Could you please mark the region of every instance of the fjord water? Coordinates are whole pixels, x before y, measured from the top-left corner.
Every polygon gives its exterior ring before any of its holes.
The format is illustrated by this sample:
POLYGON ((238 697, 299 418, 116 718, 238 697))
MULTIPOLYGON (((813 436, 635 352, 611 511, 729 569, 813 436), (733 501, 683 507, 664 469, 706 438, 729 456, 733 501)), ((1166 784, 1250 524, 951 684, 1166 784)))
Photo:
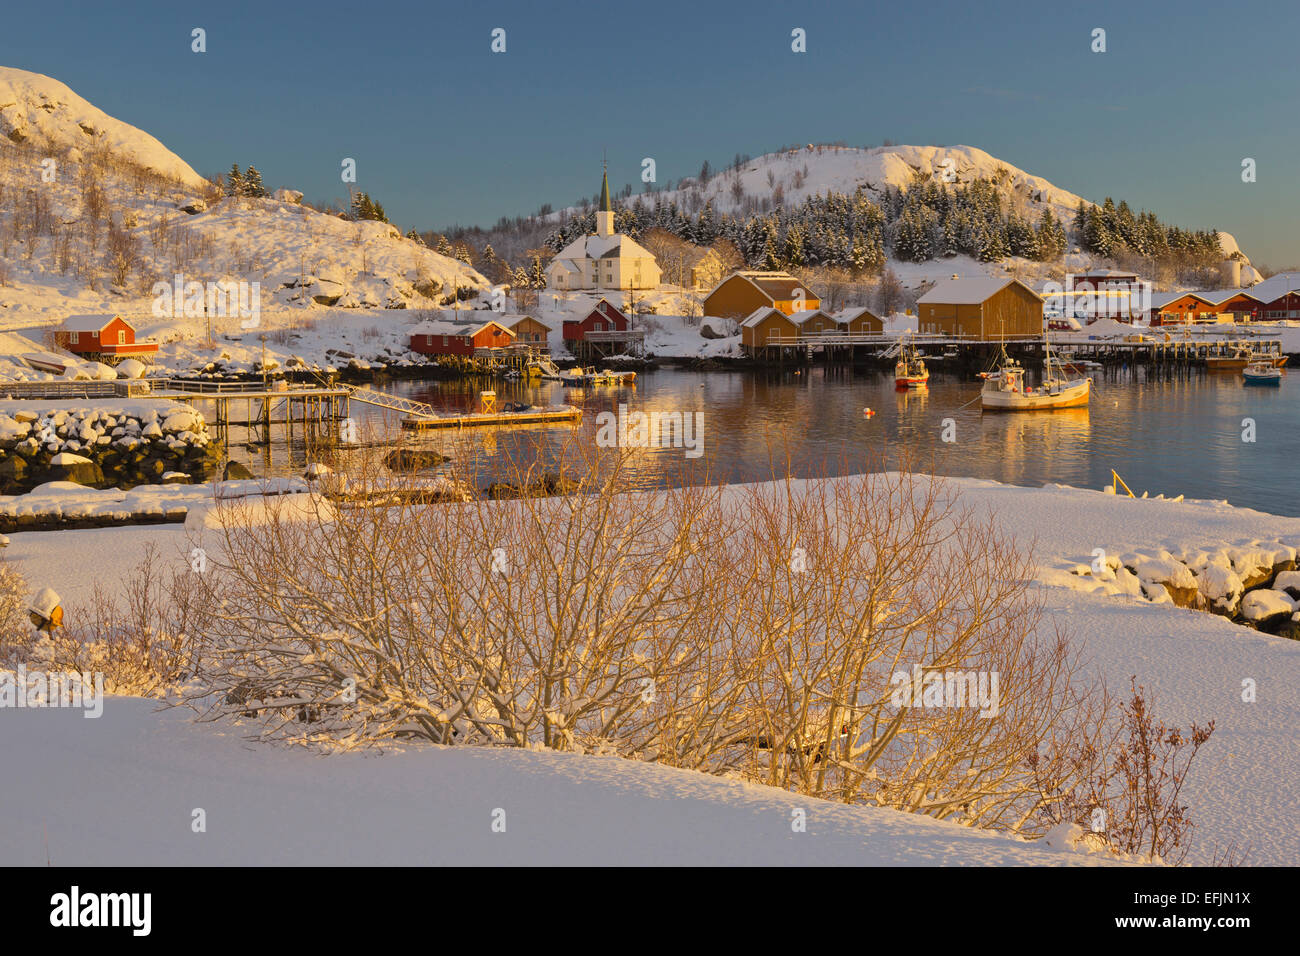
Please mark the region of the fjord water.
MULTIPOLYGON (((1058 483, 1101 490, 1115 469, 1135 492, 1215 499, 1280 514, 1300 515, 1300 382, 1295 371, 1286 372, 1280 388, 1245 387, 1240 373, 1188 369, 1169 375, 1125 368, 1094 372, 1094 390, 1089 408, 1031 413, 984 413, 978 405, 979 380, 932 368, 928 390, 896 392, 891 373, 873 370, 818 366, 787 370, 695 371, 664 369, 640 373, 634 387, 573 389, 557 383, 393 382, 377 386, 446 410, 473 410, 481 387, 495 387, 499 402, 523 400, 536 405, 569 402, 585 409, 579 435, 594 443, 598 414, 626 404, 629 411, 703 413, 704 457, 691 461, 681 448, 646 449, 636 460, 637 477, 648 485, 697 473, 732 481, 762 480, 789 463, 798 475, 860 471, 870 462, 909 460, 913 468, 1031 486, 1058 483)), ((505 461, 545 460, 573 435, 573 426, 532 426, 513 429, 470 429, 457 433, 429 433, 422 441, 486 475, 498 471, 505 461)), ((384 410, 353 403, 353 416, 376 427, 384 410)))

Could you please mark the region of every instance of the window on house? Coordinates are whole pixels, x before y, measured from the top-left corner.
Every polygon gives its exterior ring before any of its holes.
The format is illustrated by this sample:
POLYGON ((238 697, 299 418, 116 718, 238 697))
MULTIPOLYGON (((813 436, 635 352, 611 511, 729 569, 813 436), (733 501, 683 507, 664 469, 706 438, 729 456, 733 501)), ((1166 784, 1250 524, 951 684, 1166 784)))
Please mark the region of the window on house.
POLYGON ((442 338, 442 345, 445 347, 449 345, 449 336, 444 335, 442 338))
POLYGON ((73 345, 79 344, 79 333, 75 331, 71 332, 70 341, 73 345))
POLYGON ((126 333, 122 330, 118 330, 118 344, 122 345, 126 344, 126 333))
POLYGON ((434 343, 434 336, 430 334, 425 336, 426 340, 426 345, 431 347, 434 343))

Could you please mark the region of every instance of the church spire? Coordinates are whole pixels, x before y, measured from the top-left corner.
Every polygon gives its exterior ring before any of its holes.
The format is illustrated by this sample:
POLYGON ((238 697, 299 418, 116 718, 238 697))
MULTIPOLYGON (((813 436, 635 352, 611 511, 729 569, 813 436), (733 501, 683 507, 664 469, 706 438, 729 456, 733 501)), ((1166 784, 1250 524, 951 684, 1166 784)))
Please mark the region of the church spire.
POLYGON ((614 213, 608 184, 607 161, 603 161, 603 175, 600 201, 596 215, 596 232, 598 236, 606 237, 614 235, 614 213))
POLYGON ((607 171, 607 168, 603 174, 599 211, 604 212, 612 212, 612 204, 610 196, 607 171))

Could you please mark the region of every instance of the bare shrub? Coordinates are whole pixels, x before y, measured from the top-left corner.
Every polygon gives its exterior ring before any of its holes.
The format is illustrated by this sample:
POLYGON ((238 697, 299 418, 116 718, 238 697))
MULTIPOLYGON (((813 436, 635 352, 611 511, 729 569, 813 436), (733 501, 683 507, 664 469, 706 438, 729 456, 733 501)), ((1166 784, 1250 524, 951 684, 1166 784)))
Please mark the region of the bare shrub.
MULTIPOLYGON (((1191 763, 1215 730, 1213 719, 1203 726, 1193 723, 1188 733, 1155 719, 1152 694, 1131 678, 1130 700, 1122 706, 1116 735, 1102 745, 1097 741, 1071 742, 1061 755, 1072 764, 1070 777, 1077 782, 1067 789, 1043 787, 1055 797, 1043 803, 1042 814, 1051 823, 1071 822, 1087 828, 1117 852, 1179 865, 1188 853, 1193 825, 1181 795, 1191 763)), ((1233 845, 1215 852, 1216 865, 1232 865, 1245 859, 1245 853, 1233 845)))
MULTIPOLYGON (((192 672, 189 635, 205 610, 194 601, 196 575, 182 561, 163 562, 151 544, 144 557, 126 578, 123 594, 113 593, 97 584, 88 606, 67 606, 63 627, 46 636, 28 626, 20 630, 0 652, 0 661, 24 662, 48 670, 102 672, 108 692, 163 697, 192 672)), ((4 620, 7 590, 0 570, 0 621, 4 620)))

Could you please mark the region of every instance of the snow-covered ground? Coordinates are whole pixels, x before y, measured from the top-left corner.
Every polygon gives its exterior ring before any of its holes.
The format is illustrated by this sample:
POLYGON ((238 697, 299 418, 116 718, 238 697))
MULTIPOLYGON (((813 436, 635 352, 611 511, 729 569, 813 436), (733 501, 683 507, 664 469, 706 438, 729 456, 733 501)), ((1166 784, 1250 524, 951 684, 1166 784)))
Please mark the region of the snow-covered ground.
POLYGON ((190 723, 182 711, 158 712, 151 701, 112 697, 98 720, 70 710, 0 710, 0 747, 20 768, 6 785, 6 824, 0 831, 0 859, 15 865, 98 865, 580 865, 1085 865, 1106 862, 1098 856, 1061 850, 895 811, 849 807, 686 771, 613 758, 541 752, 425 747, 374 755, 345 754, 322 758, 303 752, 250 747, 232 733, 190 723), (204 811, 206 832, 191 832, 196 809, 204 811), (797 809, 806 812, 806 832, 792 829, 797 809), (504 833, 492 829, 503 818, 504 833))
MULTIPOLYGON (((736 783, 596 757, 411 747, 400 753, 322 757, 242 743, 231 728, 188 724, 178 712, 154 714, 148 701, 111 697, 99 722, 60 711, 0 711, 0 737, 15 766, 30 768, 7 787, 10 825, 2 839, 6 858, 36 863, 42 859, 41 825, 48 825, 53 862, 413 862, 488 861, 1037 863, 1093 860, 889 812, 838 807, 736 783), (810 806, 808 834, 790 831, 790 809, 810 806), (190 834, 190 811, 197 806, 208 811, 208 834, 190 834), (491 813, 506 809, 509 835, 491 833, 491 813)), ((1160 719, 1177 726, 1214 719, 1215 735, 1195 763, 1184 794, 1196 824, 1191 862, 1205 862, 1230 842, 1249 849, 1253 864, 1293 865, 1300 860, 1300 831, 1292 820, 1300 762, 1292 731, 1300 720, 1300 643, 1259 633, 1212 614, 1091 590, 1064 569, 1093 560, 1094 551, 1188 554, 1198 548, 1300 545, 1300 519, 1274 516, 1217 502, 1131 499, 1060 486, 1029 489, 976 479, 950 479, 966 504, 991 510, 1039 559, 1049 618, 1070 628, 1092 670, 1122 693, 1133 675, 1154 693, 1160 719), (1243 681, 1257 681, 1258 699, 1243 702, 1243 681)), ((91 601, 95 568, 133 566, 152 542, 163 560, 187 561, 190 544, 180 525, 13 535, 4 556, 19 567, 32 588, 55 586, 74 616, 91 601)))

